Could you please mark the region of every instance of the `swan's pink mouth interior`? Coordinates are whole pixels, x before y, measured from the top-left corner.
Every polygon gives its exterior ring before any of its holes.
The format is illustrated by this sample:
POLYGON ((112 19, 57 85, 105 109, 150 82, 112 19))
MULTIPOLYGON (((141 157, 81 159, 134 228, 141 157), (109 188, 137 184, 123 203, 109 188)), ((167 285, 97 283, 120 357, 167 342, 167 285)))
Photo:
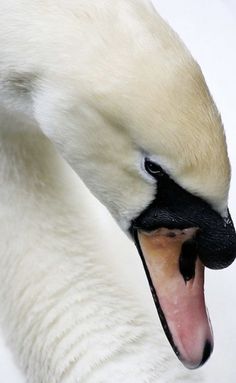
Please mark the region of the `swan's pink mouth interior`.
POLYGON ((194 261, 191 261, 192 254, 185 251, 185 261, 188 269, 188 262, 192 263, 190 272, 186 278, 181 270, 181 257, 183 245, 192 239, 196 235, 197 228, 189 228, 181 230, 173 230, 162 228, 149 233, 138 231, 138 238, 144 261, 154 295, 154 299, 159 307, 158 309, 162 323, 168 338, 179 358, 187 368, 197 368, 207 360, 211 353, 213 346, 213 340, 212 331, 205 304, 204 291, 204 267, 197 255, 194 261))

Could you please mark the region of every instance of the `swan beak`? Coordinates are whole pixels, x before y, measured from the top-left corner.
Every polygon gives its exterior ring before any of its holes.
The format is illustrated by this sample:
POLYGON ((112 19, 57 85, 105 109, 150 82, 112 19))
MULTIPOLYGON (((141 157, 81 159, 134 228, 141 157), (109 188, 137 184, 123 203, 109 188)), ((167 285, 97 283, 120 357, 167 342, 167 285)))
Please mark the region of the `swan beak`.
POLYGON ((204 267, 199 258, 197 258, 196 249, 194 238, 198 228, 188 228, 190 229, 178 230, 159 229, 149 233, 138 231, 138 241, 142 251, 143 260, 149 280, 154 299, 156 302, 161 320, 167 336, 175 352, 186 367, 191 368, 196 368, 200 366, 207 360, 211 353, 213 348, 213 339, 212 332, 206 309, 204 297, 204 267))
POLYGON ((213 348, 213 338, 204 298, 204 267, 219 269, 229 266, 236 257, 236 236, 234 226, 229 213, 224 218, 218 213, 205 201, 198 197, 193 195, 178 185, 167 174, 157 179, 157 192, 156 197, 146 209, 131 222, 130 231, 141 257, 158 313, 167 337, 175 352, 185 366, 192 369, 201 366, 209 357, 213 348))

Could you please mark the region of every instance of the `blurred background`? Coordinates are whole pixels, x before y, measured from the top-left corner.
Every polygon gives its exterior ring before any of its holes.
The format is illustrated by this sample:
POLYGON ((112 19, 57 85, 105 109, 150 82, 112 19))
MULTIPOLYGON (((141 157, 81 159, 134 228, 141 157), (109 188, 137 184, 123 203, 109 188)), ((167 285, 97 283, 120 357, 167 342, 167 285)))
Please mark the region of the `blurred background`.
MULTIPOLYGON (((236 125, 236 54, 236 0, 152 0, 162 17, 167 20, 172 27, 181 37, 201 66, 211 92, 221 114, 224 123, 232 169, 232 178, 229 205, 232 216, 236 224, 236 135, 235 131, 236 125)), ((221 271, 207 271, 206 280, 206 287, 207 301, 215 336, 215 350, 210 360, 203 369, 207 377, 207 383, 236 383, 236 377, 236 263, 228 269, 221 271)), ((26 383, 15 366, 10 353, 4 344, 4 341, 0 337, 0 383, 26 383)))

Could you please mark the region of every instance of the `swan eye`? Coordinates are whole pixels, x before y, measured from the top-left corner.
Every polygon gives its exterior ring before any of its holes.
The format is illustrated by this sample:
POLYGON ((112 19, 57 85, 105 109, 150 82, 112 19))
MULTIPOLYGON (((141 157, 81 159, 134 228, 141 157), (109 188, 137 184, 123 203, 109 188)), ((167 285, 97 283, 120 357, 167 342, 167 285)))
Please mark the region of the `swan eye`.
POLYGON ((144 163, 145 169, 150 175, 155 176, 160 176, 164 175, 164 172, 162 168, 157 164, 146 158, 144 163))

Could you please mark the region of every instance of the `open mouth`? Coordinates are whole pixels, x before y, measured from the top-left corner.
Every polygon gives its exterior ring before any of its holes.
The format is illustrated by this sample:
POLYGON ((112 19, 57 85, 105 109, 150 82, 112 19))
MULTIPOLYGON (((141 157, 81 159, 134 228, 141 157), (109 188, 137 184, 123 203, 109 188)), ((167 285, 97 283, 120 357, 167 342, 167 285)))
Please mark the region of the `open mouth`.
POLYGON ((198 256, 198 251, 195 239, 198 231, 197 226, 184 229, 172 229, 162 228, 149 232, 135 229, 134 238, 142 260, 154 300, 163 328, 170 343, 176 354, 185 366, 191 369, 201 366, 209 357, 213 348, 213 336, 210 322, 205 304, 204 291, 204 266, 198 256))

